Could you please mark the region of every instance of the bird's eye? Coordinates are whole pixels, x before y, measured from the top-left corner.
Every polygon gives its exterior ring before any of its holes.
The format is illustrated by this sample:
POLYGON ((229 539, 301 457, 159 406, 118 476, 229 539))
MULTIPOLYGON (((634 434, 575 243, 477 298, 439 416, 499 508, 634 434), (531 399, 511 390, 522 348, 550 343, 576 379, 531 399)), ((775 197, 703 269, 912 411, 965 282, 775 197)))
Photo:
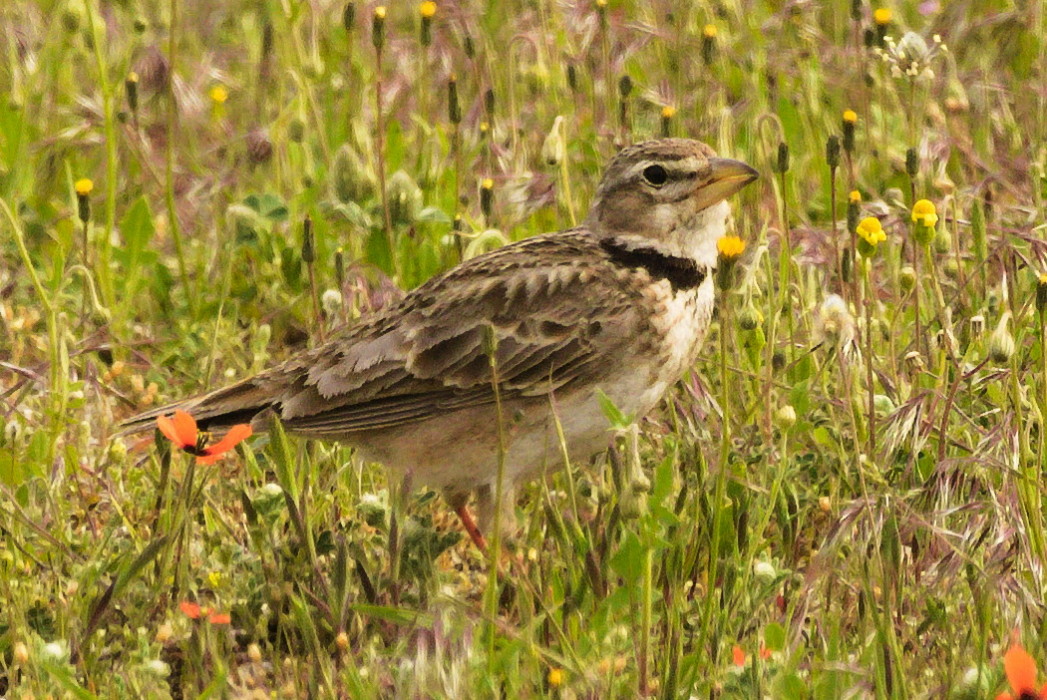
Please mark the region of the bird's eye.
POLYGON ((667 181, 668 177, 665 168, 659 165, 650 165, 643 170, 642 174, 645 181, 649 184, 655 187, 660 187, 667 181))

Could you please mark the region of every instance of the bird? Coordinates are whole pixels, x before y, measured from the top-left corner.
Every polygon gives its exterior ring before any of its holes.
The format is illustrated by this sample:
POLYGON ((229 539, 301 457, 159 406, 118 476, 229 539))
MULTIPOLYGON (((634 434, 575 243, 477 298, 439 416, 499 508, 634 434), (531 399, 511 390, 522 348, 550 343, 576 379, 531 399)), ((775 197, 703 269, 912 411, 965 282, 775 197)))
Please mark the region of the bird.
POLYGON ((412 290, 399 301, 373 313, 318 344, 261 373, 216 390, 143 413, 124 423, 128 431, 145 430, 176 410, 188 412, 203 429, 220 435, 239 423, 265 431, 277 417, 288 434, 351 444, 364 460, 382 463, 410 484, 440 490, 475 543, 483 550, 495 517, 500 466, 503 515, 510 508, 517 485, 562 468, 566 460, 588 459, 611 446, 611 426, 602 405, 607 399, 626 415, 645 416, 694 363, 713 314, 717 240, 725 235, 731 211, 727 199, 757 178, 757 171, 742 161, 721 157, 703 141, 665 137, 625 146, 608 163, 582 225, 526 238, 464 261, 412 290), (479 525, 465 506, 475 493, 479 525))

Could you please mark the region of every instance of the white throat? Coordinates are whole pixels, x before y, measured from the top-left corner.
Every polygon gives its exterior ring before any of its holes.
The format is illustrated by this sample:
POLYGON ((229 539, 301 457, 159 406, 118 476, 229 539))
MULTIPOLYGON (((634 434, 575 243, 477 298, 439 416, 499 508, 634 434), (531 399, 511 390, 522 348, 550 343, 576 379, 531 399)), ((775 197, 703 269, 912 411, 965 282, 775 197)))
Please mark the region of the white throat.
POLYGON ((667 255, 689 258, 708 268, 715 268, 717 260, 716 241, 726 233, 730 207, 726 201, 722 201, 697 213, 690 221, 683 225, 669 219, 669 217, 679 217, 679 212, 667 207, 655 207, 652 212, 653 220, 648 223, 655 230, 668 232, 663 237, 655 238, 640 232, 617 232, 614 237, 616 242, 628 249, 654 249, 667 255))

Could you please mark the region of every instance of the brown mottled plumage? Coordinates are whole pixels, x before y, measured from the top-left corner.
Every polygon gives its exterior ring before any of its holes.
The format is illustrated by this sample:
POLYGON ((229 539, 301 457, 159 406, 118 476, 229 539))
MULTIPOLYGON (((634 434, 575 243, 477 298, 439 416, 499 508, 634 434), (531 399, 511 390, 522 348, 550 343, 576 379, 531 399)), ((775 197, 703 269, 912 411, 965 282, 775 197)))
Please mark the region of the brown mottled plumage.
POLYGON ((497 376, 506 441, 505 489, 563 463, 554 417, 560 422, 571 457, 585 457, 607 446, 608 426, 597 397, 602 390, 624 411, 641 415, 651 409, 694 360, 712 312, 716 239, 724 233, 729 210, 724 199, 754 179, 757 173, 741 162, 718 158, 704 143, 682 139, 665 139, 636 144, 621 151, 608 166, 584 226, 523 240, 465 262, 408 293, 402 301, 375 314, 314 349, 234 385, 137 416, 128 423, 132 429, 148 427, 156 416, 181 408, 191 413, 203 427, 217 431, 243 421, 263 430, 276 414, 290 433, 353 443, 366 458, 380 461, 419 482, 441 489, 460 512, 470 492, 478 491, 482 523, 490 524, 499 455, 494 380, 497 376))

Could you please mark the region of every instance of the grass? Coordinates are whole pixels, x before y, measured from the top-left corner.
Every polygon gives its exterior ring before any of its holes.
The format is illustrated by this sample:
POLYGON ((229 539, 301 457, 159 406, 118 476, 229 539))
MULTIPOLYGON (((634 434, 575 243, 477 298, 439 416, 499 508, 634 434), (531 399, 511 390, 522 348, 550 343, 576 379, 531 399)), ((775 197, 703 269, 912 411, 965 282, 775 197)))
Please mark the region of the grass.
POLYGON ((897 4, 883 26, 862 1, 783 4, 764 0, 440 3, 427 28, 415 3, 393 4, 379 21, 372 3, 24 0, 1 7, 0 130, 0 693, 10 697, 567 697, 986 698, 1003 689, 1002 652, 1015 639, 1045 662, 1047 401, 1045 196, 1047 192, 1047 22, 1042 4, 979 0, 897 4), (402 489, 345 447, 266 435, 208 467, 160 444, 126 444, 116 425, 134 412, 262 370, 470 255, 581 219, 605 161, 623 144, 662 134, 697 137, 763 173, 736 201, 733 231, 748 242, 696 366, 653 415, 637 420, 609 411, 619 432, 614 453, 528 486, 515 506, 522 527, 497 582, 433 491, 402 489), (887 234, 873 255, 853 257, 854 229, 872 216, 887 234), (909 213, 918 198, 936 204, 935 231, 920 230, 909 213), (827 141, 843 138, 837 166, 827 162, 827 141), (73 185, 85 177, 94 189, 81 197, 73 185))

